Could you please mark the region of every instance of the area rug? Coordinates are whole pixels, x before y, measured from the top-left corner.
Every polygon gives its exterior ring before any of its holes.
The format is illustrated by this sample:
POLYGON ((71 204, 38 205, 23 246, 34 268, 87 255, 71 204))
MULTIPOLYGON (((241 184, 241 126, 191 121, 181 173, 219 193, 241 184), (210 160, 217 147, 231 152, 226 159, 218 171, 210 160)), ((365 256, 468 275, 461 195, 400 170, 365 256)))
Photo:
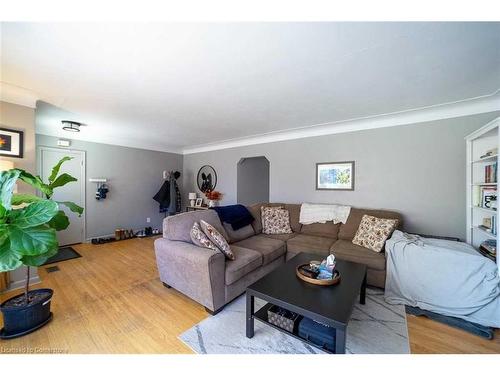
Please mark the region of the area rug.
POLYGON ((60 248, 57 254, 52 257, 48 258, 47 260, 42 266, 54 263, 56 263, 64 261, 81 257, 81 255, 75 250, 71 247, 64 247, 60 248))
MULTIPOLYGON (((308 354, 325 353, 318 349, 255 320, 255 333, 253 339, 248 339, 245 334, 245 314, 246 302, 244 294, 225 307, 223 311, 216 315, 207 318, 180 335, 179 338, 195 352, 201 354, 308 354)), ((346 353, 351 354, 410 354, 405 309, 403 305, 390 305, 385 302, 383 296, 383 290, 367 288, 366 305, 356 304, 347 330, 346 353)), ((264 301, 255 299, 256 309, 265 305, 264 301)))

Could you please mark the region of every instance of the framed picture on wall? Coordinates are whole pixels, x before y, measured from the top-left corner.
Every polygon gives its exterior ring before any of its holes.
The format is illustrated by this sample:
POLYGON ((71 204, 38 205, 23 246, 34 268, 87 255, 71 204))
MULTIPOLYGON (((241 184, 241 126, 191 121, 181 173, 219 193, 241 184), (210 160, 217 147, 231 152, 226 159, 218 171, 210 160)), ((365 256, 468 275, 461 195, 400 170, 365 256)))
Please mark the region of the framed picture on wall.
POLYGON ((0 156, 20 158, 23 158, 23 131, 14 130, 0 127, 0 156))
POLYGON ((354 161, 345 161, 343 162, 316 163, 316 190, 354 190, 354 181, 355 165, 354 161))

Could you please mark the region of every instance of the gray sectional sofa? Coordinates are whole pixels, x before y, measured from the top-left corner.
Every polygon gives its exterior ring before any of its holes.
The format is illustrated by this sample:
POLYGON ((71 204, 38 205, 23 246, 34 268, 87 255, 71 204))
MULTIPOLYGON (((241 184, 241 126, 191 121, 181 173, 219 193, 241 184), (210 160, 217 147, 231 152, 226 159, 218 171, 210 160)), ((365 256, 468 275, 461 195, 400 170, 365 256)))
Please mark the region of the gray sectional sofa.
POLYGON ((161 281, 168 287, 172 287, 203 305, 210 313, 215 314, 226 304, 244 292, 246 287, 300 252, 316 253, 325 257, 332 253, 338 258, 364 264, 368 267, 367 284, 383 288, 385 283, 385 255, 351 243, 363 215, 367 214, 382 218, 398 219, 401 227, 402 219, 400 214, 392 211, 352 208, 346 224, 335 224, 331 223, 303 225, 299 223, 300 204, 264 203, 248 207, 255 219, 252 225, 235 231, 227 224, 220 221, 216 212, 212 210, 190 212, 168 217, 163 222, 163 238, 155 240, 155 252, 161 281), (194 222, 204 220, 215 227, 228 240, 235 255, 236 260, 226 260, 222 253, 196 246, 190 240, 190 230, 194 222), (273 235, 263 234, 260 214, 262 205, 269 206, 282 206, 289 210, 292 234, 273 235))

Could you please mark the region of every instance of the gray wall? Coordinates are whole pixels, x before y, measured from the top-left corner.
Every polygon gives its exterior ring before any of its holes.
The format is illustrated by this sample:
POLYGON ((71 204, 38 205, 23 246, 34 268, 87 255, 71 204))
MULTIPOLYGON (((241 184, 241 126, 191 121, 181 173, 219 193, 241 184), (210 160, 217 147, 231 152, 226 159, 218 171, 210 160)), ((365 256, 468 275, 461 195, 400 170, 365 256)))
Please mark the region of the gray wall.
POLYGON ((264 157, 253 157, 239 160, 237 168, 237 202, 241 204, 248 205, 261 202, 269 202, 270 189, 269 184, 270 173, 269 166, 269 161, 264 157))
MULTIPOLYGON (((9 160, 13 162, 15 167, 23 169, 31 173, 34 173, 36 168, 35 162, 36 158, 35 145, 35 112, 34 108, 27 107, 6 102, 0 101, 0 127, 4 127, 23 131, 24 145, 23 158, 14 158, 1 156, 1 159, 9 160)), ((18 193, 33 193, 34 189, 23 183, 18 183, 18 193)))
MULTIPOLYGON (((23 137, 24 141, 23 158, 14 158, 2 156, 0 158, 14 162, 14 167, 23 169, 33 174, 36 168, 35 163, 36 156, 35 149, 35 112, 34 108, 19 105, 0 101, 0 127, 24 131, 23 137)), ((11 288, 17 288, 23 286, 26 271, 24 266, 10 273, 11 288)), ((34 193, 36 190, 24 183, 18 183, 18 193, 34 193)), ((36 268, 31 267, 31 282, 35 282, 39 281, 36 268)))
POLYGON ((205 164, 213 165, 219 175, 217 189, 224 194, 222 204, 236 203, 237 163, 242 157, 265 156, 270 162, 270 202, 296 203, 307 202, 347 204, 358 207, 394 209, 405 215, 405 230, 423 233, 465 237, 465 145, 464 136, 498 116, 500 112, 417 124, 271 143, 188 155, 184 155, 184 185, 186 189, 195 191, 195 177, 198 169, 205 164), (354 191, 315 191, 315 162, 355 160, 356 185, 354 191))
MULTIPOLYGON (((86 237, 89 238, 112 234, 116 228, 126 228, 139 229, 149 225, 155 228, 160 228, 164 214, 159 214, 159 206, 152 198, 164 182, 161 171, 177 170, 182 172, 182 155, 97 143, 72 140, 71 149, 86 151, 86 237), (88 178, 103 177, 107 178, 110 191, 106 199, 101 201, 95 199, 96 184, 88 182, 88 178), (151 224, 146 222, 147 217, 151 217, 151 224)), ((42 146, 56 147, 57 137, 38 135, 36 137, 37 147, 42 146)), ((181 179, 179 178, 180 188, 183 193, 181 179)))

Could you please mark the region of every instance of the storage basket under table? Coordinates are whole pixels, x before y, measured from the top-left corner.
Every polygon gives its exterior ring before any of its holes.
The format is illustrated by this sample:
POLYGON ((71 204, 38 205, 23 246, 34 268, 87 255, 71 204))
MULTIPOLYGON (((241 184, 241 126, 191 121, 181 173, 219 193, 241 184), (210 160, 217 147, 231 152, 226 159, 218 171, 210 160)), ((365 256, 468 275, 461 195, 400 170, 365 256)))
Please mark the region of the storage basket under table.
POLYGON ((268 321, 272 324, 285 330, 289 332, 296 332, 298 328, 298 324, 302 317, 302 316, 279 307, 280 306, 272 305, 268 310, 268 321))

